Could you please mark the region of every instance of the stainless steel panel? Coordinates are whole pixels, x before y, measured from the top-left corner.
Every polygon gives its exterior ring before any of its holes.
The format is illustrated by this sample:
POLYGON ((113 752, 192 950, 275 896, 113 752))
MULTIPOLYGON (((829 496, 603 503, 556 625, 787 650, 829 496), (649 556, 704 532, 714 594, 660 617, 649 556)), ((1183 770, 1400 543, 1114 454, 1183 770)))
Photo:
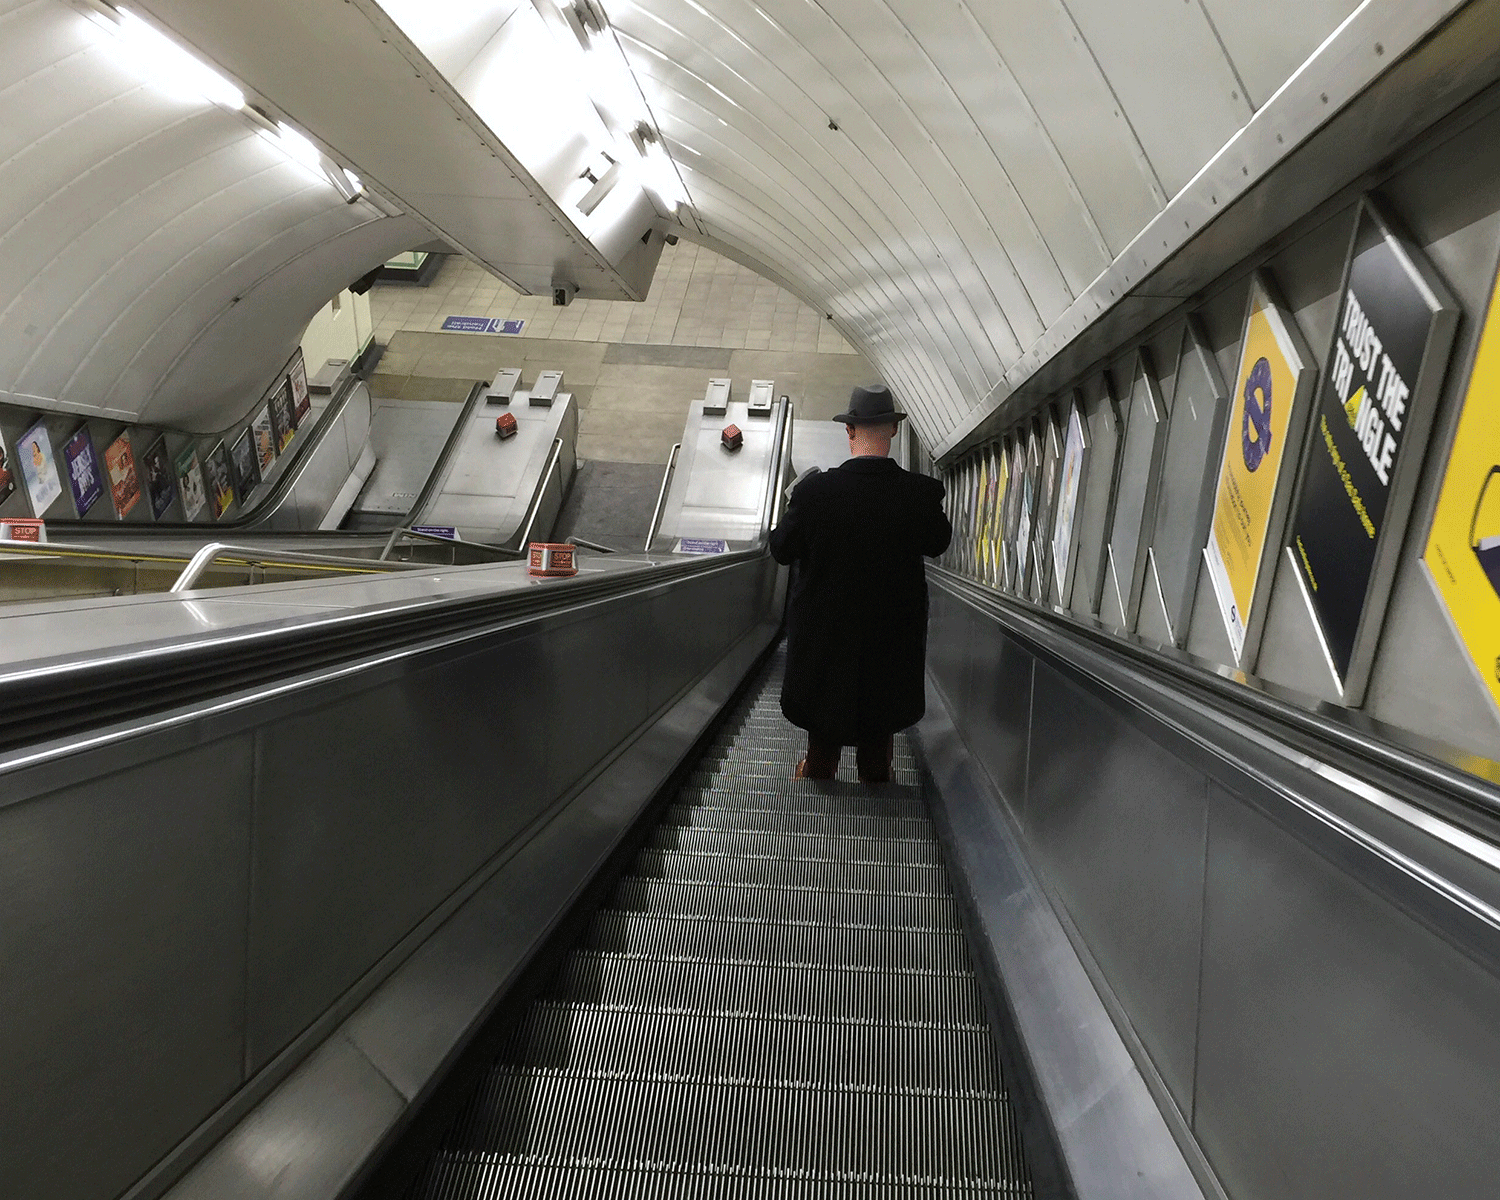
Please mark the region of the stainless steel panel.
MULTIPOLYGON (((248 1056, 253 1069, 263 1065, 350 987, 426 915, 549 803, 548 757, 559 749, 546 720, 568 710, 533 702, 559 657, 535 629, 451 665, 427 665, 267 726, 258 739, 253 909, 250 931, 248 1056), (308 740, 312 729, 328 731, 313 749, 308 740)), ((580 748, 575 768, 594 761, 580 748)))
POLYGON ((1018 820, 1023 820, 1026 812, 1033 690, 1033 659, 993 623, 977 619, 971 622, 965 658, 970 674, 961 705, 954 707, 954 718, 976 758, 1018 820))
POLYGON ((1494 1195, 1494 1112, 1500 1100, 1500 981, 1452 946, 1403 914, 1237 798, 1216 786, 1212 787, 1195 1130, 1232 1196, 1405 1198, 1418 1195, 1473 1200, 1494 1195))
POLYGON ((1109 561, 1122 628, 1128 632, 1134 627, 1145 568, 1145 551, 1151 540, 1150 520, 1154 517, 1167 411, 1146 356, 1142 352, 1136 356, 1128 402, 1116 505, 1109 541, 1109 561))
POLYGON ((1098 613, 1104 587, 1108 536, 1113 519, 1121 443, 1119 417, 1107 375, 1101 373, 1085 386, 1083 394, 1092 446, 1088 475, 1085 481, 1077 547, 1078 561, 1071 610, 1084 617, 1098 613))
POLYGON ((1049 666, 1038 664, 1035 671, 1025 828, 1043 874, 1066 907, 1178 1107, 1192 1119, 1206 820, 1204 778, 1049 666))
POLYGON ((1000 1012, 1027 1067, 1014 1094, 1034 1106, 1029 1126, 1046 1125, 1050 1137, 1028 1134, 1039 1196, 1067 1196, 1082 1200, 1197 1200, 1215 1194, 1210 1175, 1178 1118, 1162 1112, 1051 903, 1019 832, 968 753, 938 695, 930 692, 929 712, 916 731, 921 753, 938 786, 933 815, 958 883, 971 943, 992 1012, 1000 1012))
POLYGON ((240 1085, 244 1071, 241 1025, 245 1002, 243 955, 249 884, 251 741, 248 736, 215 742, 89 778, 86 763, 61 789, 0 808, 0 1010, 5 1013, 0 1065, 0 1126, 4 1131, 3 1191, 9 1196, 61 1200, 112 1196, 142 1173, 240 1085))
POLYGON ((717 538, 744 545, 758 538, 765 520, 770 466, 776 451, 776 422, 750 421, 745 403, 731 401, 724 416, 706 415, 701 405, 690 410, 683 433, 682 447, 665 502, 656 548, 669 550, 678 537, 717 538), (722 447, 720 433, 727 424, 736 424, 743 433, 742 449, 731 453, 722 447))
POLYGON ((1211 522, 1229 398, 1216 364, 1196 324, 1190 321, 1184 330, 1166 438, 1150 550, 1150 569, 1155 578, 1145 584, 1159 591, 1167 622, 1168 643, 1185 645, 1197 585, 1199 564, 1211 522))
POLYGON ((374 399, 369 438, 377 457, 377 464, 354 506, 355 511, 386 514, 394 518, 404 516, 416 501, 433 469, 455 424, 463 415, 463 406, 444 402, 391 400, 378 397, 374 399))
POLYGON ((353 1179, 372 1145, 391 1127, 403 1108, 402 1097, 368 1059, 342 1035, 325 1041, 269 1101, 261 1105, 190 1172, 170 1193, 174 1200, 249 1200, 272 1194, 279 1200, 326 1200, 341 1193, 353 1179))

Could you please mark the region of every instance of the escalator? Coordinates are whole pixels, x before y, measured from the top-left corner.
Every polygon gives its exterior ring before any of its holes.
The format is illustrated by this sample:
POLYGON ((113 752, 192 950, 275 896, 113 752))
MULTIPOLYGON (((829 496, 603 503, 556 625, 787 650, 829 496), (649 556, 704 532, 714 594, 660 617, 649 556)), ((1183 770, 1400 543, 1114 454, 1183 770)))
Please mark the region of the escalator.
MULTIPOLYGON (((1007 1196, 1032 1195, 1022 1144, 910 744, 897 738, 895 783, 874 790, 852 782, 793 782, 788 776, 803 742, 777 708, 781 653, 730 715, 578 943, 518 1023, 407 1192, 415 1200, 565 1196, 1007 1196)), ((389 1195, 403 1185, 378 1178, 369 1190, 389 1195)))

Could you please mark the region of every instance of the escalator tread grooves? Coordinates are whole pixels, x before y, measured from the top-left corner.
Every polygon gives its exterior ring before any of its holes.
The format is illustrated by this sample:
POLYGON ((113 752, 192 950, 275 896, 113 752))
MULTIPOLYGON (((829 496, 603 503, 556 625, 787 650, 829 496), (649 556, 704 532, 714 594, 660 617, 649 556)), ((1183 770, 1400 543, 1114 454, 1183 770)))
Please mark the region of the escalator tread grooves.
POLYGON ((503 1038, 496 1057, 412 1187, 410 1200, 505 1200, 512 1197, 768 1200, 887 1200, 894 1197, 1027 1198, 1033 1195, 1021 1141, 910 747, 898 737, 895 783, 871 790, 854 783, 796 784, 786 777, 801 744, 774 704, 783 655, 776 655, 754 695, 733 714, 548 986, 503 1038))

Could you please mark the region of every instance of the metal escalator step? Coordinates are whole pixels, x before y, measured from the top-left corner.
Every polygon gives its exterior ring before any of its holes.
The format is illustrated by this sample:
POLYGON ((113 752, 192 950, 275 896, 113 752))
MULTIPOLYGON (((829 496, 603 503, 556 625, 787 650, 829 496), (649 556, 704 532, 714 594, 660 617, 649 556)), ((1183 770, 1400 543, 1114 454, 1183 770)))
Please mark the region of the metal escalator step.
POLYGON ((893 929, 876 926, 833 926, 810 923, 771 923, 755 918, 742 919, 678 917, 614 910, 599 911, 590 922, 583 944, 587 949, 603 952, 732 964, 800 965, 812 968, 857 968, 900 971, 925 970, 958 972, 972 970, 965 943, 958 929, 909 928, 893 929))
POLYGON ((648 848, 640 852, 632 868, 636 876, 692 882, 776 886, 795 884, 830 889, 876 890, 929 895, 951 896, 951 886, 943 866, 863 863, 800 858, 792 861, 780 856, 764 855, 705 853, 648 848))
MULTIPOLYGON (((801 757, 800 751, 782 764, 767 764, 752 768, 738 766, 730 777, 748 784, 763 781, 771 781, 790 784, 795 782, 802 787, 816 786, 816 781, 794 781, 791 776, 796 763, 801 757)), ((915 789, 920 782, 917 772, 911 768, 895 767, 891 773, 895 785, 915 789)), ((725 777, 722 773, 699 768, 693 772, 688 781, 689 786, 725 777)), ((846 754, 840 768, 848 773, 848 777, 853 779, 855 770, 852 755, 846 754)))
POLYGON ((794 780, 788 772, 781 775, 749 778, 725 773, 710 775, 699 773, 690 776, 684 787, 685 791, 713 798, 714 806, 721 807, 730 802, 745 803, 748 808, 767 807, 767 801, 773 801, 776 808, 794 810, 800 808, 805 798, 834 797, 849 802, 865 799, 890 799, 924 806, 920 786, 898 782, 879 785, 864 785, 852 779, 825 781, 794 780))
POLYGON ((684 959, 664 959, 576 950, 570 955, 554 985, 551 998, 566 1002, 688 1012, 749 1013, 835 1019, 875 1019, 972 1025, 986 1020, 975 976, 967 971, 902 971, 822 967, 777 963, 731 963, 684 959))
POLYGON ((435 1200, 482 1197, 486 1200, 530 1200, 542 1196, 568 1197, 572 1200, 771 1200, 1018 1200, 1032 1193, 1014 1180, 944 1181, 940 1188, 922 1180, 903 1181, 884 1177, 850 1179, 841 1174, 817 1175, 801 1171, 794 1179, 784 1172, 752 1172, 689 1168, 680 1165, 630 1164, 571 1164, 532 1159, 519 1162, 474 1152, 444 1155, 436 1161, 420 1195, 435 1200))
POLYGON ((792 858, 804 856, 821 860, 888 864, 941 865, 941 854, 935 843, 921 840, 886 841, 863 838, 843 838, 814 835, 733 832, 678 826, 663 826, 654 830, 647 844, 652 848, 694 850, 729 854, 742 853, 770 855, 792 858))
POLYGON ((760 832, 842 837, 859 837, 883 840, 933 840, 932 824, 924 817, 887 817, 875 815, 812 813, 745 804, 733 807, 674 805, 668 808, 662 817, 663 825, 747 832, 760 832))
POLYGON ((546 1002, 535 1005, 499 1058, 517 1067, 583 1074, 703 1080, 814 1084, 854 1087, 888 1087, 954 1093, 999 1093, 1002 1088, 987 1027, 868 1021, 814 1021, 807 1018, 734 1014, 685 1014, 650 1010, 625 1010, 546 1002))
POLYGON ((788 1085, 772 1089, 747 1083, 575 1076, 497 1067, 477 1090, 446 1139, 447 1151, 482 1150, 499 1158, 598 1164, 693 1164, 694 1168, 881 1176, 942 1182, 1015 1177, 1017 1164, 1007 1152, 1018 1140, 1008 1105, 996 1094, 949 1095, 788 1085))
POLYGON ((685 917, 749 920, 812 922, 834 926, 885 925, 892 928, 920 928, 960 931, 958 908, 952 897, 905 893, 889 889, 829 889, 805 886, 768 886, 759 884, 691 883, 632 875, 622 878, 609 903, 613 910, 685 917))
POLYGON ((710 809, 795 812, 811 814, 870 816, 894 819, 907 818, 930 819, 925 805, 916 799, 893 795, 877 794, 861 785, 855 785, 858 795, 846 795, 836 791, 804 787, 796 793, 786 794, 766 790, 740 792, 721 787, 685 787, 677 796, 677 803, 710 809))

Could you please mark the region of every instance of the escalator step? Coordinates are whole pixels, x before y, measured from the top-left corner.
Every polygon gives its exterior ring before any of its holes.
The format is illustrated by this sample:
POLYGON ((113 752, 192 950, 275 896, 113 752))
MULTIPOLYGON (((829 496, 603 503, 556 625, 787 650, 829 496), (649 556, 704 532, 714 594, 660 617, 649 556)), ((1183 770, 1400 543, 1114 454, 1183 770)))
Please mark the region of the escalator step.
POLYGON ((755 854, 774 855, 791 859, 804 857, 819 860, 886 864, 941 865, 941 856, 936 844, 917 840, 885 841, 863 838, 840 838, 812 835, 735 832, 678 826, 660 826, 653 832, 647 844, 653 848, 691 850, 729 854, 755 854))
POLYGON ((686 958, 673 959, 579 950, 570 955, 552 990, 552 997, 560 1001, 689 1012, 774 1014, 839 1019, 876 1019, 976 1024, 986 1020, 975 977, 968 971, 854 969, 846 966, 720 962, 686 958))
POLYGON ((681 917, 714 918, 776 922, 815 922, 833 927, 885 925, 894 928, 960 930, 958 908, 951 896, 905 893, 888 889, 832 891, 814 887, 771 887, 753 884, 691 883, 631 875, 621 879, 609 903, 614 911, 646 912, 681 917))
POLYGON ((896 893, 951 896, 951 885, 942 866, 865 863, 804 858, 791 860, 781 856, 695 852, 649 848, 640 852, 631 870, 638 877, 729 885, 802 886, 834 890, 878 890, 896 893))
POLYGON ((932 842, 932 825, 926 817, 888 817, 870 814, 831 814, 787 811, 750 805, 757 799, 751 796, 735 807, 708 807, 680 804, 669 807, 662 818, 664 825, 743 832, 762 832, 862 838, 879 840, 914 839, 932 842))
POLYGON ((487 1077, 450 1133, 445 1149, 450 1153, 474 1151, 513 1161, 634 1165, 692 1162, 700 1170, 866 1175, 952 1182, 994 1178, 1007 1172, 1008 1147, 1016 1141, 1008 1106, 997 1094, 945 1095, 913 1091, 786 1085, 771 1089, 744 1082, 695 1082, 657 1078, 604 1078, 518 1070, 502 1065, 487 1077), (975 1138, 975 1130, 993 1129, 994 1138, 975 1138))
POLYGON ((838 782, 812 783, 789 778, 807 742, 781 715, 777 696, 778 655, 756 696, 732 713, 556 974, 517 1024, 413 1189, 412 1200, 615 1200, 979 1200, 1030 1200, 1030 1180, 954 898, 909 741, 896 739, 895 783, 872 788, 854 782, 853 752, 844 755, 838 782))
POLYGON ((847 967, 889 970, 969 971, 970 967, 965 944, 959 929, 899 929, 870 926, 831 927, 815 924, 771 924, 762 919, 685 918, 606 910, 595 915, 585 936, 584 948, 600 952, 675 959, 682 958, 713 962, 847 967))
POLYGON ((780 1082, 861 1087, 887 1086, 898 1080, 903 1088, 951 1093, 997 1093, 1002 1091, 987 1027, 865 1021, 832 1022, 774 1016, 704 1014, 690 1015, 662 1011, 609 1009, 550 1003, 536 1004, 501 1056, 518 1068, 545 1069, 566 1073, 722 1081, 754 1080, 764 1085, 780 1082))

